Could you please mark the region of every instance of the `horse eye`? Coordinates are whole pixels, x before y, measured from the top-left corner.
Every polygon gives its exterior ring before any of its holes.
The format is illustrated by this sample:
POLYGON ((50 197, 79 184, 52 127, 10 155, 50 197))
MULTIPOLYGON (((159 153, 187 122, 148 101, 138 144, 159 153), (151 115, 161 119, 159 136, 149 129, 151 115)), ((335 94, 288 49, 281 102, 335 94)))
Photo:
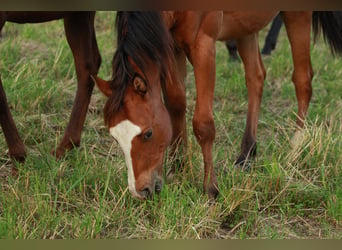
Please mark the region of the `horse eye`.
POLYGON ((146 133, 145 132, 143 136, 144 140, 147 140, 151 138, 153 134, 152 129, 149 129, 146 133))

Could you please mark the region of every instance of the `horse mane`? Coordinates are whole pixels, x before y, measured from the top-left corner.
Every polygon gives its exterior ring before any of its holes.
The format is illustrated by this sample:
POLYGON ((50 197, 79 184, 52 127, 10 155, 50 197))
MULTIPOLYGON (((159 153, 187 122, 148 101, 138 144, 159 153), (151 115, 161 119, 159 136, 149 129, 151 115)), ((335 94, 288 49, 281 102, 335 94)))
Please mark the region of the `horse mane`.
MULTIPOLYGON (((159 68, 161 83, 164 84, 169 76, 169 71, 170 67, 174 67, 173 54, 173 41, 164 22, 160 12, 153 11, 147 12, 146 11, 128 12, 121 11, 117 13, 115 25, 117 32, 117 49, 113 57, 112 66, 113 64, 113 74, 110 83, 112 94, 109 98, 104 108, 104 116, 106 125, 110 121, 111 117, 122 107, 124 97, 127 86, 131 83, 135 73, 130 63, 129 58, 138 66, 146 77, 147 66, 154 64, 159 68)), ((150 87, 147 82, 148 88, 150 87)))

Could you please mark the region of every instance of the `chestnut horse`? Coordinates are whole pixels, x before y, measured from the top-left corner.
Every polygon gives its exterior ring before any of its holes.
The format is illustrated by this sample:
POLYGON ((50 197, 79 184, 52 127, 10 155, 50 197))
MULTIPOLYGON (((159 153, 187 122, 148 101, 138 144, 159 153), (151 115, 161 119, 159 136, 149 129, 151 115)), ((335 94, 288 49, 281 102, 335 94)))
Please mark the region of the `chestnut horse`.
MULTIPOLYGON (((204 12, 194 11, 176 12, 167 11, 163 12, 119 12, 117 16, 118 45, 113 60, 113 78, 109 81, 94 77, 100 89, 108 98, 104 108, 104 118, 110 133, 122 147, 128 169, 128 184, 131 195, 143 199, 150 196, 156 191, 160 191, 162 184, 162 167, 165 150, 170 143, 172 147, 171 156, 180 145, 186 146, 186 127, 185 123, 186 97, 184 79, 186 72, 186 57, 193 66, 197 91, 195 111, 192 122, 194 133, 202 149, 204 165, 204 176, 203 189, 212 199, 218 195, 217 177, 214 170, 212 152, 215 135, 215 128, 213 116, 213 103, 215 80, 215 44, 217 40, 225 41, 235 38, 245 69, 245 79, 248 92, 248 106, 246 127, 236 165, 243 167, 248 159, 256 154, 256 138, 258 119, 265 75, 265 71, 261 58, 258 43, 258 31, 267 25, 278 13, 274 11, 266 12, 238 11, 228 12, 216 11, 204 12)), ((291 46, 294 68, 292 77, 298 102, 298 126, 302 127, 312 93, 311 82, 313 75, 310 56, 310 40, 312 12, 283 12, 282 17, 284 21, 291 46)))
MULTIPOLYGON (((77 77, 77 91, 69 122, 67 126, 62 139, 58 146, 53 152, 58 157, 62 156, 66 151, 80 144, 81 134, 94 84, 90 77, 91 74, 97 74, 101 61, 94 30, 94 22, 95 12, 0 12, 0 32, 6 21, 18 23, 34 23, 45 22, 60 19, 64 19, 64 26, 66 37, 73 54, 77 77)), ((4 133, 9 150, 9 154, 14 160, 23 161, 26 155, 25 147, 20 137, 10 112, 7 102, 5 93, 0 78, 0 123, 4 133)))

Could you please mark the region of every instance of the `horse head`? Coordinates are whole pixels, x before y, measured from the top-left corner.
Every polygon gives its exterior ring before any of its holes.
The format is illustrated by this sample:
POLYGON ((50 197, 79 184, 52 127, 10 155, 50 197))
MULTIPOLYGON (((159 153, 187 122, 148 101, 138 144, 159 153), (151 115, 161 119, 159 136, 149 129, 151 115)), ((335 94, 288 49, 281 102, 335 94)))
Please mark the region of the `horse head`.
POLYGON ((144 199, 161 190, 163 182, 162 169, 166 149, 171 142, 172 134, 172 128, 169 114, 163 102, 162 90, 168 75, 169 56, 172 52, 168 38, 168 32, 163 25, 160 14, 152 12, 124 13, 119 12, 117 22, 117 30, 122 32, 118 34, 118 47, 113 59, 113 75, 112 80, 107 82, 95 76, 94 79, 98 87, 108 98, 104 110, 104 117, 110 133, 120 145, 124 153, 128 172, 128 184, 131 194, 138 198, 144 199))

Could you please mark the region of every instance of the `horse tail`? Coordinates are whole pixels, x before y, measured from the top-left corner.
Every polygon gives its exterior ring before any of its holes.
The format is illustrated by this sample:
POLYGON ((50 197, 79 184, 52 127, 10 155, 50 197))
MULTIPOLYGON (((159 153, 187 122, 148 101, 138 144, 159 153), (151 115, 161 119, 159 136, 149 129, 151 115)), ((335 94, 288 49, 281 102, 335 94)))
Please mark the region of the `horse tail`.
POLYGON ((329 44, 331 51, 333 55, 338 55, 342 56, 342 11, 314 11, 312 15, 312 24, 314 35, 314 41, 317 37, 319 35, 321 30, 322 30, 325 42, 329 44))

